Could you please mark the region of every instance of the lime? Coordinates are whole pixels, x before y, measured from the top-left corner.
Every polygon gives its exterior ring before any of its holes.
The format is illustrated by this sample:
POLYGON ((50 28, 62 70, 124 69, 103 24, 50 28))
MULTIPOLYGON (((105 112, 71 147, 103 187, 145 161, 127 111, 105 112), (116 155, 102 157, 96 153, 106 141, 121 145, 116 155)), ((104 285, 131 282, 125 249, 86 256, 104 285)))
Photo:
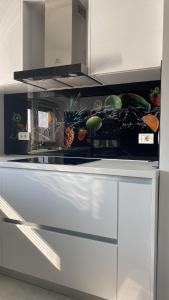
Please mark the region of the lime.
POLYGON ((102 125, 102 119, 100 117, 96 116, 93 116, 91 117, 87 120, 86 125, 87 129, 96 131, 100 129, 102 125))
POLYGON ((108 96, 105 100, 105 106, 110 106, 116 109, 121 109, 122 107, 122 102, 119 96, 113 95, 108 96))

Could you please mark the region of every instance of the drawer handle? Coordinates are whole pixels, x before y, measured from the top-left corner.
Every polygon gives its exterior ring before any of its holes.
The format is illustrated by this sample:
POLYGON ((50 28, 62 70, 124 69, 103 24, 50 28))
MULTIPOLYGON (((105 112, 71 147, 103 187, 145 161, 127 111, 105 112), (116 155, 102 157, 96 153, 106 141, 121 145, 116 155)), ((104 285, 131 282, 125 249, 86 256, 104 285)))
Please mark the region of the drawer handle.
POLYGON ((110 244, 117 245, 118 243, 117 239, 110 238, 96 235, 80 232, 70 230, 56 227, 45 225, 41 225, 33 223, 23 221, 7 218, 3 218, 3 222, 8 223, 15 225, 27 226, 33 229, 39 229, 57 233, 70 236, 92 240, 110 244))

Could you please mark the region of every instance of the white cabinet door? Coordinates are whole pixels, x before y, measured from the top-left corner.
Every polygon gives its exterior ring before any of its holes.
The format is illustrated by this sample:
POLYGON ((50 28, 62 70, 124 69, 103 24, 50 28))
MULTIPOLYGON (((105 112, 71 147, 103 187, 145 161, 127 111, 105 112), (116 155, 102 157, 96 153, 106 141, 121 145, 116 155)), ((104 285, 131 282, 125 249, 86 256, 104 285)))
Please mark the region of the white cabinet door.
POLYGON ((106 176, 61 172, 42 171, 10 169, 1 169, 3 180, 3 196, 9 209, 5 211, 9 218, 18 219, 21 217, 26 221, 42 225, 47 225, 80 232, 107 237, 112 238, 117 238, 117 179, 111 176, 106 176), (11 210, 14 209, 15 213, 11 210))
POLYGON ((163 9, 163 0, 89 0, 89 72, 92 74, 96 74, 113 72, 131 70, 155 67, 160 67, 162 56, 163 9))
POLYGON ((11 83, 16 83, 13 78, 15 71, 19 71, 24 69, 39 68, 44 66, 44 7, 44 1, 38 1, 10 0, 0 0, 0 85, 3 85, 11 83))
POLYGON ((27 274, 71 288, 106 299, 112 300, 116 300, 116 284, 117 262, 117 246, 85 239, 70 237, 40 230, 31 232, 28 227, 23 229, 21 225, 18 229, 15 225, 4 224, 3 247, 3 267, 27 274))
POLYGON ((155 278, 156 274, 156 259, 157 235, 156 212, 157 204, 155 190, 155 185, 149 180, 145 181, 136 179, 131 182, 130 180, 126 181, 121 181, 119 184, 119 208, 118 253, 118 300, 124 300, 128 299, 133 300, 155 300, 155 288, 156 282, 155 278))
POLYGON ((21 23, 21 10, 22 0, 1 0, 0 3, 0 84, 6 83, 13 80, 13 72, 17 70, 22 70, 22 57, 23 57, 22 53, 21 42, 22 38, 21 23))

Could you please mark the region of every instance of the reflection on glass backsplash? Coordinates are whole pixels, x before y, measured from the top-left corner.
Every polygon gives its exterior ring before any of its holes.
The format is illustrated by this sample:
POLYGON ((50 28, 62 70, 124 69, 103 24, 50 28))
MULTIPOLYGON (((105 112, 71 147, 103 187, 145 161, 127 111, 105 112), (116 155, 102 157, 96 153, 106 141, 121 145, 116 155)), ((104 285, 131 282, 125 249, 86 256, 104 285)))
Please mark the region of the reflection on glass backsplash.
POLYGON ((94 93, 89 91, 85 93, 81 90, 74 91, 64 94, 57 94, 49 92, 45 99, 43 93, 38 97, 30 99, 30 103, 28 123, 31 133, 31 147, 30 151, 64 151, 67 155, 86 156, 113 158, 125 158, 142 159, 147 158, 154 159, 158 159, 158 146, 160 121, 160 82, 154 82, 150 83, 142 84, 137 84, 136 89, 129 87, 121 89, 117 85, 116 89, 95 89, 94 93))

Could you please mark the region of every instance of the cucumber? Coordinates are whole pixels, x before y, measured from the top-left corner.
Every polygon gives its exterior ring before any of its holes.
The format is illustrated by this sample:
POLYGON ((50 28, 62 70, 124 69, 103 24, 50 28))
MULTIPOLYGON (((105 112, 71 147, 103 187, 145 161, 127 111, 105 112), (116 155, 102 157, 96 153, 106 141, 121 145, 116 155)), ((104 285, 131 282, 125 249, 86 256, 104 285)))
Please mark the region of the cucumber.
POLYGON ((126 108, 130 106, 137 107, 142 107, 149 111, 150 109, 151 111, 151 104, 142 97, 139 95, 132 93, 128 93, 120 95, 120 97, 122 101, 122 107, 125 108, 126 108))

